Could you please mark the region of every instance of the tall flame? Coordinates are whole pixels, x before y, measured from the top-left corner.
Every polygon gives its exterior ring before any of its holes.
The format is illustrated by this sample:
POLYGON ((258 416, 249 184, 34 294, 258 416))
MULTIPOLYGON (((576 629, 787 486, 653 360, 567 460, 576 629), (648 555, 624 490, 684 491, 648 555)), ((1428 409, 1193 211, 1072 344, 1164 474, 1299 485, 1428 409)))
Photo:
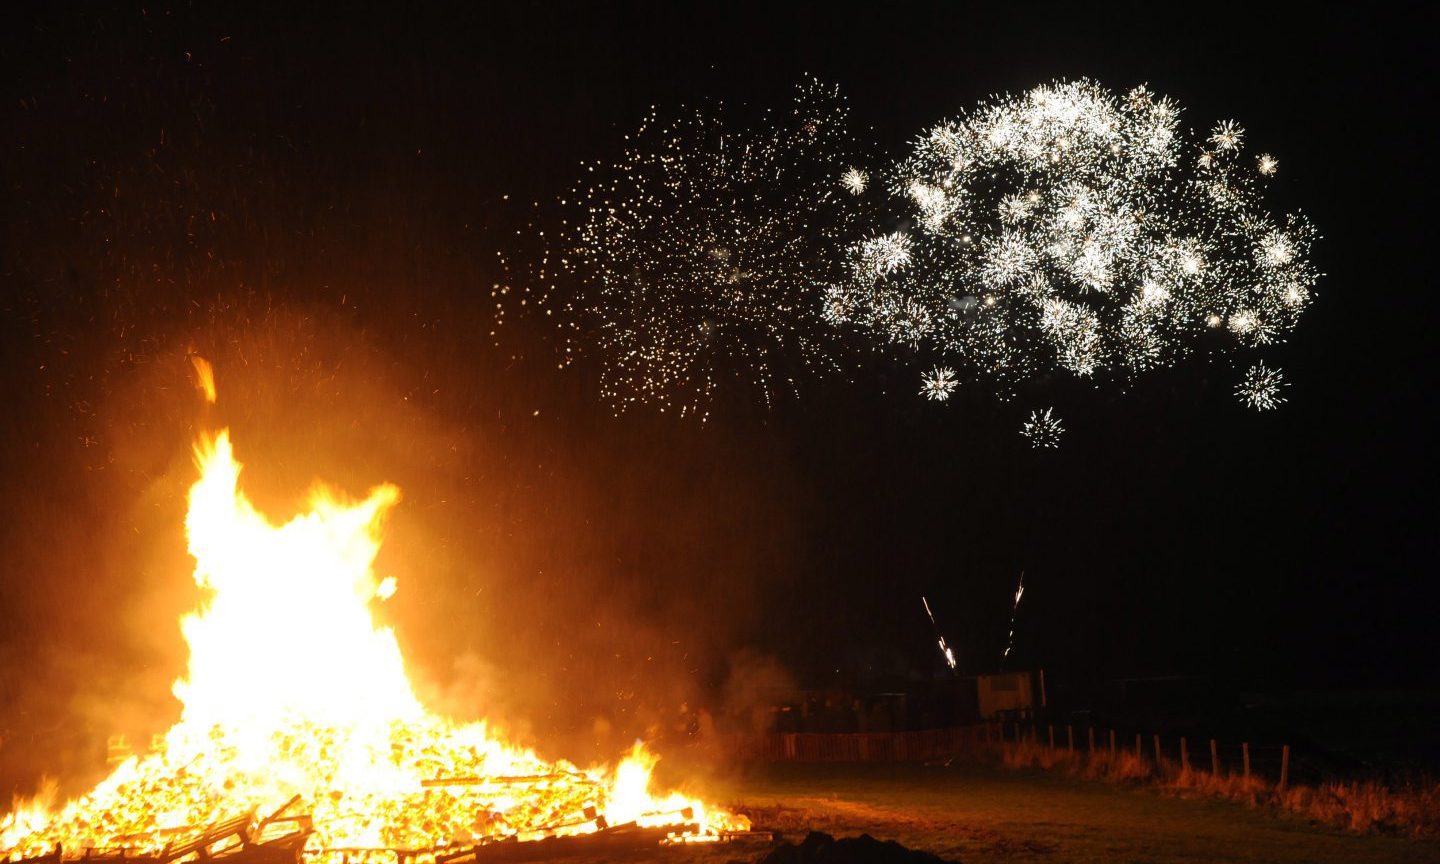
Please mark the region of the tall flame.
MULTIPOLYGON (((0 857, 23 858, 48 852, 58 843, 73 856, 89 848, 153 852, 225 819, 255 820, 300 797, 295 809, 309 814, 315 830, 304 847, 311 855, 358 849, 427 852, 465 843, 595 831, 607 824, 690 825, 688 839, 714 838, 718 830, 748 827, 743 817, 714 812, 679 794, 655 798, 648 789, 655 758, 638 744, 613 772, 548 761, 493 737, 485 723, 459 724, 428 712, 415 694, 393 631, 375 625, 370 608, 395 591, 393 579, 377 580, 372 568, 385 516, 400 498, 397 487, 382 484, 357 503, 321 487, 311 494, 308 510, 279 525, 257 510, 244 493, 228 430, 201 439, 195 450, 200 476, 190 490, 186 530, 203 602, 180 622, 190 653, 186 676, 173 685, 183 713, 154 752, 129 758, 91 792, 53 812, 40 800, 19 806, 0 823, 0 857)), ((212 401, 214 380, 208 363, 195 357, 201 388, 212 401)))
POLYGON ((289 716, 324 724, 385 722, 417 719, 424 714, 406 675, 402 656, 392 630, 374 627, 368 604, 375 600, 379 583, 370 569, 380 545, 379 527, 386 513, 399 499, 399 490, 390 484, 376 487, 363 501, 349 504, 323 488, 312 493, 309 510, 280 526, 271 523, 238 488, 241 465, 235 461, 228 431, 196 445, 201 478, 192 488, 186 525, 190 553, 196 560, 195 581, 211 595, 202 608, 182 618, 181 628, 190 649, 189 675, 174 687, 184 706, 183 720, 206 728, 217 724, 272 728, 289 716), (262 675, 263 687, 235 686, 262 675))

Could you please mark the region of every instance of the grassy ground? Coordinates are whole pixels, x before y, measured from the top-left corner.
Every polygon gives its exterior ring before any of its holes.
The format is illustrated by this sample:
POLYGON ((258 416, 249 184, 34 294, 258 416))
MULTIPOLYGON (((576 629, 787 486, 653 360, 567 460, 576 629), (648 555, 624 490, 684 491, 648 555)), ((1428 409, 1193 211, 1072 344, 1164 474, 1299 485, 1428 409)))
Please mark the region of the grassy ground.
POLYGON ((773 827, 797 842, 810 829, 841 836, 866 833, 963 862, 1401 862, 1440 861, 1440 842, 1387 836, 1362 836, 1311 825, 1300 819, 1212 798, 1179 798, 1158 791, 1054 776, 1038 772, 957 763, 952 767, 905 765, 778 765, 752 769, 742 776, 713 781, 707 791, 712 800, 735 803, 754 815, 757 827, 773 827))

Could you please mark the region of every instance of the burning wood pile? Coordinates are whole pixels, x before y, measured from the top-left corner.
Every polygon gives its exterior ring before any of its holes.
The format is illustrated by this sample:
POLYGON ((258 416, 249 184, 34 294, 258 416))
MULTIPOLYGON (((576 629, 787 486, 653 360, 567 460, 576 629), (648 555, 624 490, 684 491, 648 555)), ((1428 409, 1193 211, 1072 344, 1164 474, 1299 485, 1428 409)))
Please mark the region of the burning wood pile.
MULTIPOLYGON (((615 768, 581 769, 565 761, 552 762, 498 739, 485 723, 458 723, 430 712, 414 696, 393 631, 375 625, 370 608, 393 593, 393 581, 377 579, 372 570, 383 516, 399 497, 394 486, 378 486, 362 501, 352 503, 323 488, 312 493, 309 510, 281 525, 272 524, 243 494, 228 432, 222 431, 196 445, 200 479, 190 488, 187 535, 205 602, 180 622, 190 652, 187 675, 173 687, 183 706, 181 718, 149 754, 129 757, 92 791, 58 808, 40 800, 23 803, 0 821, 0 860, 72 860, 160 864, 216 859, 238 864, 291 864, 300 859, 338 864, 455 864, 492 857, 552 856, 564 840, 588 835, 599 846, 718 841, 746 835, 749 821, 678 793, 654 796, 649 787, 656 758, 638 744, 615 768), (266 638, 256 638, 256 622, 266 622, 266 638)), ((206 397, 214 400, 213 376, 204 361, 196 363, 206 397)))

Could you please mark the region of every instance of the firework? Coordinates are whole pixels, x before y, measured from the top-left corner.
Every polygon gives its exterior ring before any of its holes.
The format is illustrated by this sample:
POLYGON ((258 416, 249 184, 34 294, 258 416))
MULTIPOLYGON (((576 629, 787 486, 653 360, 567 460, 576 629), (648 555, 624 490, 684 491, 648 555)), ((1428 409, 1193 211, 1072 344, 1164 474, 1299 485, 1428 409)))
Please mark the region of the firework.
POLYGON ((841 176, 841 185, 850 193, 857 196, 864 193, 868 184, 868 173, 852 166, 841 176))
MULTIPOLYGON (((623 158, 614 165, 592 165, 569 203, 581 212, 564 233, 567 258, 585 294, 578 306, 601 363, 603 395, 619 412, 642 402, 705 416, 717 391, 733 385, 758 394, 767 404, 778 389, 790 389, 801 372, 836 369, 837 332, 825 325, 817 298, 843 275, 843 253, 860 211, 858 200, 869 179, 861 169, 836 170, 854 147, 846 128, 847 108, 834 89, 812 81, 801 86, 789 112, 769 112, 750 129, 727 122, 721 105, 664 123, 654 113, 630 140, 623 158)), ((894 269, 899 251, 877 248, 874 267, 894 269)))
POLYGON ((1038 410, 1032 411, 1030 417, 1023 425, 1021 431, 1022 436, 1028 439, 1034 448, 1058 448, 1060 439, 1064 431, 1061 421, 1052 415, 1053 409, 1047 408, 1042 411, 1038 410))
POLYGON ((1002 653, 1001 664, 1003 669, 1004 660, 1007 659, 1013 648, 1019 604, 1023 596, 1024 590, 1023 578, 1024 574, 1022 570, 1013 598, 1012 609, 1006 647, 1002 653))
POLYGON ((922 603, 934 631, 940 651, 949 668, 953 671, 957 670, 958 662, 952 649, 947 643, 939 628, 938 624, 926 598, 922 595, 922 603))
POLYGON ((1276 219, 1262 206, 1257 183, 1274 174, 1278 161, 1268 153, 1251 162, 1241 155, 1247 133, 1232 120, 1217 124, 1200 144, 1181 127, 1179 106, 1140 87, 1121 96, 1085 80, 1042 85, 1021 96, 998 99, 924 133, 888 179, 889 190, 915 227, 852 243, 847 277, 823 295, 825 318, 853 326, 883 343, 917 347, 961 376, 991 382, 1002 394, 1038 377, 1056 374, 1125 381, 1147 370, 1170 365, 1221 333, 1221 348, 1251 348, 1275 341, 1294 326, 1319 276, 1308 260, 1314 230, 1300 215, 1276 219))
POLYGON ((1251 408, 1261 411, 1274 409, 1287 400, 1279 393, 1285 385, 1281 370, 1267 368, 1262 360, 1247 371, 1236 391, 1237 397, 1251 408))
POLYGON ((946 401, 957 386, 957 382, 954 370, 942 367, 935 367, 932 371, 923 376, 921 394, 934 401, 946 401))

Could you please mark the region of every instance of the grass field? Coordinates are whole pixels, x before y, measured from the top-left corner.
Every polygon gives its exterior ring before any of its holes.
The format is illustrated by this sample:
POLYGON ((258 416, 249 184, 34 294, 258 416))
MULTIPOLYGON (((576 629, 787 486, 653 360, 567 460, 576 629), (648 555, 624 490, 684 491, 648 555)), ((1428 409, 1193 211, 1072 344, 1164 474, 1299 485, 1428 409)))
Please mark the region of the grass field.
POLYGON ((1213 798, 1171 796, 1155 790, 1053 776, 1036 771, 957 763, 952 767, 888 764, 844 765, 780 765, 756 767, 738 776, 713 781, 708 791, 714 800, 734 802, 753 814, 757 827, 773 827, 795 842, 811 829, 844 836, 866 833, 963 862, 1409 862, 1440 861, 1440 841, 1351 834, 1310 824, 1294 817, 1213 798))

